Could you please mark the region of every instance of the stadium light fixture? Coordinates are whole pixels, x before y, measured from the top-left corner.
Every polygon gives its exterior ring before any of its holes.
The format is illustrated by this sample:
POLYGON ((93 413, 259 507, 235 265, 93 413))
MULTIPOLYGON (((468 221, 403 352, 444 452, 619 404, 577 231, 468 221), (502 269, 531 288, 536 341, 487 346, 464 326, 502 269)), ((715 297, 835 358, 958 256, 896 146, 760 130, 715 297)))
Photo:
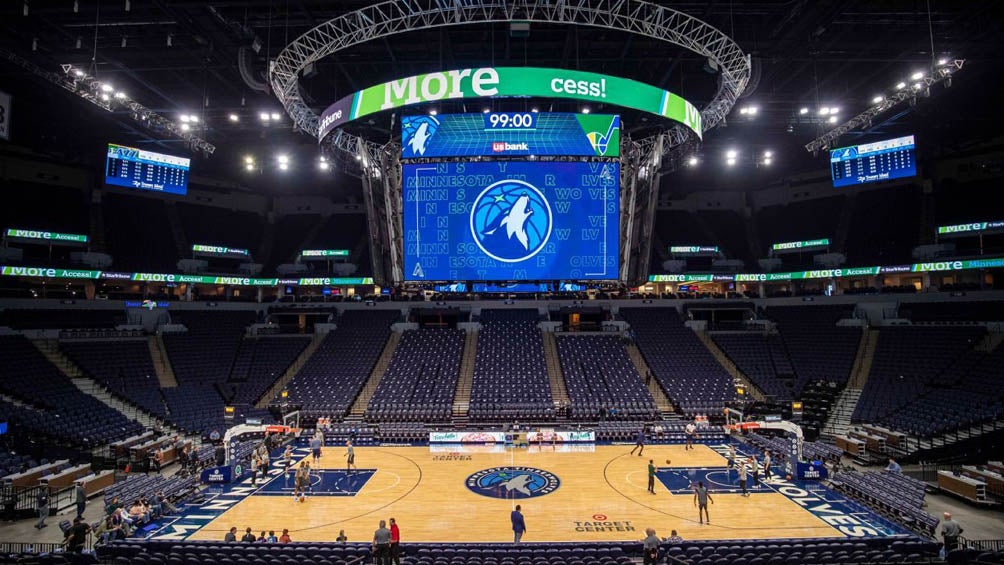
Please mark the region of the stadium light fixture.
POLYGON ((919 90, 922 88, 922 84, 919 82, 913 84, 913 89, 915 90, 919 90))
POLYGON ((773 155, 773 152, 770 150, 766 150, 764 153, 765 160, 766 159, 771 159, 773 155))
POLYGON ((914 72, 911 76, 911 80, 915 80, 916 81, 922 79, 924 75, 924 73, 920 71, 916 71, 918 72, 914 72))
POLYGON ((538 108, 535 107, 531 109, 532 114, 533 113, 537 113, 539 112, 538 108))
POLYGON ((232 113, 227 117, 229 117, 229 121, 234 122, 238 122, 239 120, 239 116, 236 114, 232 113))
POLYGON ((898 82, 895 88, 898 90, 900 90, 904 89, 907 85, 905 82, 898 82))
POLYGON ((246 155, 244 158, 244 162, 249 165, 254 163, 254 157, 250 155, 246 155))
POLYGON ((808 113, 809 112, 809 108, 805 107, 801 107, 803 108, 800 108, 799 113, 800 115, 804 115, 808 113))
POLYGON ((270 115, 271 120, 274 121, 278 121, 282 118, 280 114, 276 112, 272 112, 270 115))
POLYGON ((830 114, 833 115, 838 114, 840 111, 840 107, 831 107, 830 110, 830 114))
POLYGON ((830 108, 825 106, 824 106, 820 108, 819 108, 818 112, 820 116, 825 116, 829 114, 830 112, 830 108))
POLYGON ((279 165, 279 169, 282 171, 287 171, 289 167, 288 163, 280 163, 279 165))
POLYGON ((429 111, 429 115, 432 116, 436 116, 438 113, 436 109, 432 109, 429 111))
POLYGON ((118 91, 114 93, 114 98, 118 99, 122 99, 126 98, 126 94, 122 91, 118 91))
POLYGON ((884 101, 885 97, 881 95, 877 95, 872 99, 872 103, 874 104, 878 104, 884 101))
POLYGON ((188 123, 184 123, 182 124, 181 125, 181 130, 185 132, 190 131, 191 127, 188 123))
POLYGON ((727 160, 728 159, 733 160, 737 158, 738 154, 738 151, 734 149, 729 149, 726 153, 727 160))
POLYGON ((250 172, 254 171, 254 164, 252 163, 246 163, 245 165, 245 169, 250 172))
POLYGON ((483 113, 490 113, 490 108, 484 108, 483 111, 483 113))
POLYGON ((187 123, 190 121, 190 117, 186 114, 182 114, 178 117, 182 123, 187 123))
POLYGON ((199 118, 197 115, 191 114, 193 115, 189 115, 190 121, 193 123, 199 123, 199 118))
POLYGON ((697 157, 695 156, 691 156, 688 160, 688 165, 692 167, 698 166, 699 162, 699 161, 697 157))
POLYGON ((114 88, 110 85, 106 83, 102 83, 99 88, 104 92, 113 92, 114 88))
POLYGON ((948 64, 949 60, 948 58, 940 58, 938 61, 938 65, 941 66, 948 64))
POLYGON ((737 161, 735 158, 729 158, 726 160, 726 164, 731 167, 735 165, 737 161))
POLYGON ((269 114, 265 112, 261 112, 259 115, 260 120, 264 122, 268 122, 270 120, 270 116, 269 114))
POLYGON ((330 167, 330 165, 325 161, 320 161, 318 164, 318 168, 322 171, 328 171, 330 167))
POLYGON ((106 93, 102 93, 100 96, 101 100, 105 101, 106 102, 110 100, 110 98, 108 94, 106 93))
POLYGON ((589 114, 590 112, 590 108, 588 107, 584 107, 581 112, 581 113, 585 114, 589 114))
POLYGON ((832 115, 828 118, 828 122, 832 124, 833 124, 837 123, 838 119, 837 116, 833 115, 832 115))
POLYGON ((77 77, 81 77, 85 76, 85 74, 82 70, 78 69, 75 69, 74 71, 74 75, 77 77))
POLYGON ((281 166, 282 165, 290 163, 289 162, 289 158, 286 154, 281 154, 276 157, 281 166))

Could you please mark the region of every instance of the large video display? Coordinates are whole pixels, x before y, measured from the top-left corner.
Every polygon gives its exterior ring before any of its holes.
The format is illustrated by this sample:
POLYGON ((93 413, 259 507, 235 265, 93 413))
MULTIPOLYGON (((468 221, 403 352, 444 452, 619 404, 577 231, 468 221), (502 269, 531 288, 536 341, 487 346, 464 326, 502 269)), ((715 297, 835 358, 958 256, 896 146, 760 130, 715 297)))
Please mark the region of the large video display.
POLYGON ((517 280, 610 280, 618 278, 619 204, 619 164, 602 162, 519 162, 404 164, 403 210, 405 279, 410 281, 517 280))
POLYGON ((478 114, 415 115, 402 117, 402 158, 419 158, 467 156, 547 156, 551 155, 615 157, 619 156, 620 132, 620 117, 616 115, 592 114, 517 112, 487 112, 478 114))
POLYGON ((834 187, 842 187, 865 183, 913 176, 917 175, 914 135, 836 149, 830 151, 831 173, 834 187))

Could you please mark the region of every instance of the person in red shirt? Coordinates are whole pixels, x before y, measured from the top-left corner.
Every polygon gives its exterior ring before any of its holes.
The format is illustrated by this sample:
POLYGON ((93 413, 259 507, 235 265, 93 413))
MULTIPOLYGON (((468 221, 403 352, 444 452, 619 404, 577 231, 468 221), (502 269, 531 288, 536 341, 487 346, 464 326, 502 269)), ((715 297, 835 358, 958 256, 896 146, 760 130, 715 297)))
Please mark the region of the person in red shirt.
POLYGON ((282 534, 279 539, 279 543, 285 543, 283 544, 290 543, 292 541, 289 535, 289 530, 287 529, 283 529, 282 534))
POLYGON ((400 531, 395 519, 394 518, 390 518, 391 543, 390 548, 391 559, 394 565, 400 565, 400 531))

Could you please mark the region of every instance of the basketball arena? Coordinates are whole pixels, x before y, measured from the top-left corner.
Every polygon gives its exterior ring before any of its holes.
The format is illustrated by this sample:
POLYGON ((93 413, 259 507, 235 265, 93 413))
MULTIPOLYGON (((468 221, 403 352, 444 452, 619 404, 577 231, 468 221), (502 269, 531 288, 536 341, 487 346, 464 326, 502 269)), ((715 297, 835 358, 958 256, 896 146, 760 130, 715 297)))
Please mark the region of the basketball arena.
POLYGON ((994 193, 1004 179, 1000 113, 1002 6, 995 2, 818 2, 587 0, 16 0, 0 5, 0 187, 0 562, 169 565, 400 565, 735 565, 1004 563, 1004 201, 994 193))

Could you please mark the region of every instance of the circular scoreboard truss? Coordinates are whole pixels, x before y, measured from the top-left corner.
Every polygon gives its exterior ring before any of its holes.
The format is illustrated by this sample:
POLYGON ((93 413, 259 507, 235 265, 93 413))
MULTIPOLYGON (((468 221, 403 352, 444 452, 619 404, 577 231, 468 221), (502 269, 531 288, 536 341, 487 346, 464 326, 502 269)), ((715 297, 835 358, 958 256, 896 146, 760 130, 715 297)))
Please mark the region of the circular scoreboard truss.
MULTIPOLYGON (((715 96, 701 112, 703 131, 708 131, 724 120, 750 81, 751 60, 730 37, 701 20, 670 8, 639 0, 555 0, 548 2, 533 0, 390 0, 347 13, 316 26, 290 43, 270 65, 269 78, 273 91, 299 129, 315 137, 319 134, 319 116, 303 101, 298 81, 301 72, 313 63, 347 48, 376 39, 413 31, 446 26, 519 21, 552 23, 598 27, 638 34, 685 48, 704 57, 721 71, 719 85, 715 96)), ((684 125, 678 124, 655 135, 635 141, 638 152, 658 164, 666 154, 694 140, 684 125)), ((361 155, 375 156, 384 152, 379 145, 348 133, 339 128, 322 140, 332 148, 359 159, 361 155)))

